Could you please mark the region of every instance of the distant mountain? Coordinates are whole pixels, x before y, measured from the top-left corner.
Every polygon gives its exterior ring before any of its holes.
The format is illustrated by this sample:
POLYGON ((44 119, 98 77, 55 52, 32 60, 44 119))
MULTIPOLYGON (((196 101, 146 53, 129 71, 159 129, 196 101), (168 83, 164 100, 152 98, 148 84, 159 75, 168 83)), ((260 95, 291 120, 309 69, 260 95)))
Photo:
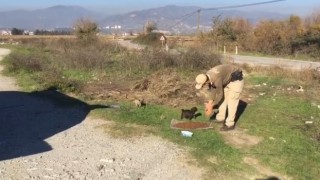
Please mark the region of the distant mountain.
MULTIPOLYGON (((138 29, 142 30, 147 21, 152 21, 156 23, 159 29, 168 30, 172 30, 175 26, 176 22, 178 24, 180 17, 195 11, 201 7, 196 7, 192 6, 190 7, 186 7, 176 6, 170 5, 170 6, 148 9, 139 11, 135 11, 124 14, 116 15, 109 16, 99 22, 100 25, 110 27, 117 25, 120 25, 124 29, 131 29, 135 30, 138 29)), ((182 21, 186 28, 191 28, 194 24, 190 18, 186 21, 182 21)), ((194 21, 196 20, 194 16, 194 21)))
POLYGON ((29 29, 29 30, 36 29, 49 29, 59 27, 71 27, 75 21, 81 18, 89 18, 93 20, 98 21, 106 16, 103 14, 91 11, 78 6, 54 6, 45 9, 33 10, 34 11, 19 10, 3 12, 0 12, 0 28, 11 28, 16 27, 14 28, 29 29))
MULTIPOLYGON (((136 29, 141 30, 144 24, 148 21, 152 21, 156 23, 158 28, 162 30, 167 30, 172 31, 176 33, 180 33, 193 32, 197 29, 198 25, 198 11, 202 7, 190 6, 178 6, 171 5, 162 7, 130 12, 125 14, 109 16, 99 22, 100 26, 109 27, 117 25, 122 27, 122 29, 136 29)), ((201 29, 204 30, 211 28, 213 22, 213 18, 217 17, 224 18, 229 17, 231 18, 236 17, 240 17, 248 20, 252 23, 256 23, 262 19, 272 19, 276 20, 283 19, 288 17, 288 15, 271 13, 265 12, 246 12, 238 10, 227 10, 221 11, 217 10, 213 11, 201 10, 200 13, 199 24, 201 29)))
MULTIPOLYGON (((78 6, 56 6, 48 8, 31 11, 19 10, 3 12, 0 12, 0 28, 16 28, 32 30, 35 29, 47 29, 59 27, 72 27, 75 21, 80 18, 88 18, 96 22, 101 26, 103 31, 108 32, 119 31, 119 27, 121 27, 121 31, 127 31, 131 30, 136 31, 142 31, 144 24, 148 21, 152 21, 156 23, 158 28, 162 30, 167 30, 176 33, 183 33, 194 32, 197 28, 198 19, 197 12, 202 7, 190 6, 180 6, 171 5, 162 7, 130 12, 125 14, 113 15, 108 16, 104 14, 88 10, 78 6)), ((287 15, 263 12, 246 12, 232 9, 232 10, 217 11, 219 10, 212 11, 202 10, 200 13, 200 28, 203 30, 207 29, 211 27, 213 18, 219 16, 222 18, 229 17, 241 17, 249 20, 250 22, 255 23, 262 19, 281 19, 289 17, 287 15)))

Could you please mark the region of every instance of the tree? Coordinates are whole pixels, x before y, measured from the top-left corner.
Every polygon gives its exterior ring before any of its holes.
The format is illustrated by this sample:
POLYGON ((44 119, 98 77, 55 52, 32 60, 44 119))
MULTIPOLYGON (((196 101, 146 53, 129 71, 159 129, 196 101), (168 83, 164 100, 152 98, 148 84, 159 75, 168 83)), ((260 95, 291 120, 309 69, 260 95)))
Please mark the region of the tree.
POLYGON ((252 50, 253 48, 252 44, 254 43, 252 42, 253 36, 253 27, 251 23, 247 20, 240 18, 234 18, 236 19, 232 19, 232 28, 234 32, 235 36, 235 41, 237 46, 238 46, 244 50, 252 50))
POLYGON ((288 22, 288 27, 290 31, 290 33, 298 34, 302 34, 304 30, 303 25, 303 23, 300 17, 299 16, 291 15, 288 22))
POLYGON ((307 29, 311 29, 309 28, 316 29, 320 29, 320 13, 316 12, 315 12, 310 15, 311 16, 306 17, 305 21, 305 25, 307 29))
MULTIPOLYGON (((226 46, 233 47, 238 46, 243 49, 247 50, 251 50, 252 44, 252 36, 253 28, 249 21, 244 19, 238 18, 232 19, 230 18, 220 19, 220 16, 213 18, 213 23, 212 30, 208 33, 209 41, 210 41, 216 46, 226 46)), ((204 40, 207 41, 208 43, 208 40, 204 40)))
POLYGON ((231 19, 229 18, 227 18, 223 20, 216 19, 213 26, 213 34, 215 34, 216 35, 218 40, 225 42, 233 42, 237 39, 235 30, 233 28, 233 23, 231 19))
POLYGON ((92 21, 87 19, 82 19, 82 18, 77 21, 76 22, 74 26, 74 31, 78 39, 83 40, 87 42, 87 41, 91 41, 96 40, 96 36, 99 31, 98 26, 95 22, 92 21))
POLYGON ((260 52, 268 54, 283 54, 287 42, 286 39, 286 30, 285 23, 281 21, 275 21, 269 20, 267 21, 261 21, 256 27, 254 31, 254 36, 255 38, 254 45, 257 51, 260 52))
POLYGON ((155 22, 151 21, 147 21, 147 22, 144 27, 144 33, 146 34, 150 34, 152 31, 157 29, 157 24, 155 22))
POLYGON ((23 30, 16 28, 12 28, 11 33, 13 35, 23 35, 24 30, 23 30))
POLYGON ((320 55, 320 13, 316 12, 315 12, 306 18, 304 22, 304 29, 303 33, 299 34, 296 39, 292 42, 292 54, 297 54, 301 53, 304 54, 308 54, 309 56, 318 58, 320 55))

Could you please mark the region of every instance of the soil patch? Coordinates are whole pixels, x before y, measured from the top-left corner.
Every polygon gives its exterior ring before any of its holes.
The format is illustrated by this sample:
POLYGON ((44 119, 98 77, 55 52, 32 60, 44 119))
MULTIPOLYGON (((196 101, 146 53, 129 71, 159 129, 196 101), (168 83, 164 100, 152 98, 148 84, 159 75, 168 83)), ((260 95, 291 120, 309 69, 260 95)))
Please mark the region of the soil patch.
POLYGON ((103 100, 122 101, 120 100, 128 101, 132 101, 136 99, 143 99, 148 104, 157 104, 166 105, 174 107, 185 106, 193 106, 203 102, 197 95, 192 80, 186 80, 182 79, 180 75, 174 70, 170 69, 166 69, 154 73, 141 79, 128 81, 122 80, 117 81, 113 80, 108 80, 96 82, 91 82, 87 84, 81 90, 82 95, 92 100, 103 100))
POLYGON ((266 177, 257 177, 254 179, 280 179, 289 180, 293 178, 288 177, 273 171, 269 168, 262 165, 256 158, 252 157, 244 157, 243 162, 253 167, 261 174, 265 176, 266 177))
POLYGON ((143 79, 138 81, 134 84, 132 88, 132 92, 136 95, 145 97, 148 102, 173 106, 178 106, 190 104, 199 104, 201 101, 197 96, 196 92, 194 88, 193 81, 183 80, 180 75, 176 71, 172 69, 167 69, 155 73, 143 79))
POLYGON ((190 130, 201 129, 207 129, 214 128, 211 125, 211 123, 201 122, 196 122, 188 121, 182 122, 174 120, 172 120, 171 124, 171 128, 176 129, 190 130))
POLYGON ((245 130, 239 129, 239 128, 232 131, 225 132, 221 132, 221 133, 226 141, 227 143, 231 144, 237 148, 241 148, 250 147, 258 144, 264 139, 261 137, 259 137, 246 134, 245 130))

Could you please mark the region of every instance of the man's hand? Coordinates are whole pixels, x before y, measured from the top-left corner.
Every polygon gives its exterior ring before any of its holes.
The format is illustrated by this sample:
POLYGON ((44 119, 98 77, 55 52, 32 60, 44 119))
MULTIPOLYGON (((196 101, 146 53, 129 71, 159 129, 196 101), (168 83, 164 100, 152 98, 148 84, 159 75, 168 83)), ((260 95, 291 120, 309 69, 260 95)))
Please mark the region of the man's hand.
POLYGON ((212 116, 213 110, 213 101, 209 101, 206 103, 204 103, 205 107, 205 116, 209 117, 212 116))

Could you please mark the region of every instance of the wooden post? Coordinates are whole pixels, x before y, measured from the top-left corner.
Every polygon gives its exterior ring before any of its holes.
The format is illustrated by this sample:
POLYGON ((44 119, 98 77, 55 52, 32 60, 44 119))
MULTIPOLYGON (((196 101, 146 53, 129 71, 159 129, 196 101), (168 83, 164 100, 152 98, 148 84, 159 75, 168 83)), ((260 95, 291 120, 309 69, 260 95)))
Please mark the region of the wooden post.
POLYGON ((237 56, 238 52, 238 47, 236 45, 236 51, 235 53, 237 56))
POLYGON ((165 37, 163 36, 162 37, 161 35, 160 40, 163 48, 165 41, 165 37))
POLYGON ((196 12, 198 12, 197 17, 197 33, 199 36, 200 32, 200 9, 196 12))
POLYGON ((226 54, 226 46, 224 46, 224 54, 226 54))

